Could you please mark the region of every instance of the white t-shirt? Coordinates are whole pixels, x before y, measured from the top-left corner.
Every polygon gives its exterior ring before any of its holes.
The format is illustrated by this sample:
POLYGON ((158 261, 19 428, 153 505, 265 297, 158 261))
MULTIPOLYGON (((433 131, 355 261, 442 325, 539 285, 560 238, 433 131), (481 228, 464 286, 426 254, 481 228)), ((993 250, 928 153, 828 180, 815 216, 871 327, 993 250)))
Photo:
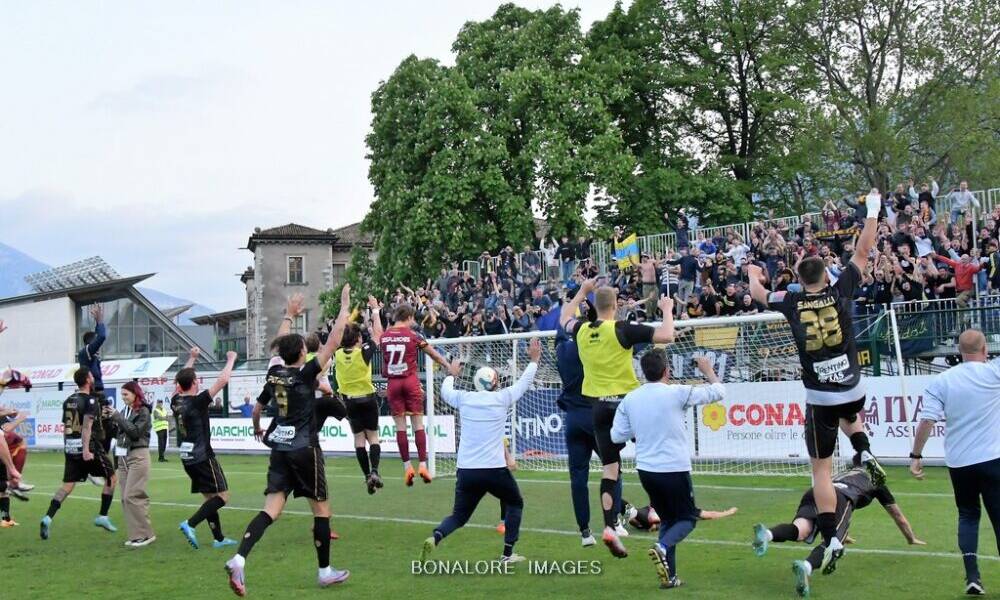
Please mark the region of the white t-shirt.
POLYGON ((957 468, 990 461, 1000 457, 1000 358, 989 362, 967 362, 957 365, 935 377, 924 393, 922 406, 918 418, 922 420, 945 421, 945 458, 947 466, 957 468))

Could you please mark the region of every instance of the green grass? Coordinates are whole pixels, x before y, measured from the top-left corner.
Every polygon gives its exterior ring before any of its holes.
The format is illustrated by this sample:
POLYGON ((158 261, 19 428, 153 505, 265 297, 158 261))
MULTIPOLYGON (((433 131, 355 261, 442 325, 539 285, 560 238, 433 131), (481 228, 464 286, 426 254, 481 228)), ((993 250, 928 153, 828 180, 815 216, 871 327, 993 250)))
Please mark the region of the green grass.
MULTIPOLYGON (((404 488, 398 461, 387 457, 382 467, 387 486, 374 497, 367 496, 354 458, 330 459, 327 467, 334 514, 332 525, 342 538, 331 547, 334 566, 352 570, 351 580, 337 589, 317 589, 309 510, 305 500, 290 501, 286 514, 269 529, 248 560, 247 581, 249 598, 316 598, 336 595, 365 598, 468 598, 509 597, 510 592, 532 593, 541 597, 648 597, 653 593, 689 598, 794 598, 790 562, 807 554, 805 545, 775 545, 765 558, 754 558, 748 540, 753 523, 789 522, 807 481, 801 478, 695 476, 697 501, 702 508, 740 507, 734 518, 701 524, 678 551, 678 566, 686 588, 660 592, 646 552, 653 537, 633 533, 625 542, 632 555, 623 560, 613 559, 603 546, 580 548, 565 475, 553 473, 516 473, 525 498, 523 530, 517 551, 530 559, 564 561, 601 561, 600 575, 572 576, 529 575, 523 562, 514 576, 412 576, 409 562, 418 558, 422 542, 451 508, 454 481, 444 477, 431 484, 404 488)), ((60 599, 80 595, 104 600, 143 597, 199 599, 230 597, 222 565, 234 552, 203 547, 212 539, 206 525, 199 527, 200 551, 189 548, 176 526, 193 512, 200 498, 188 493, 189 482, 177 461, 154 465, 150 488, 152 517, 159 541, 144 549, 125 549, 124 522, 117 499, 110 516, 120 530, 114 535, 93 527, 100 489, 82 483, 54 520, 50 541, 39 541, 37 524, 61 478, 62 458, 58 453, 32 453, 25 478, 38 486, 30 503, 11 502, 18 528, 0 530, 3 581, 0 598, 60 599)), ((856 539, 834 575, 813 577, 813 598, 961 598, 963 570, 956 546, 956 514, 945 469, 930 469, 923 483, 910 479, 902 468, 890 469, 890 483, 901 506, 927 547, 908 546, 878 503, 856 515, 851 533, 856 539)), ((267 458, 257 456, 221 456, 233 495, 221 517, 226 535, 239 539, 251 517, 261 508, 267 458)), ((434 553, 433 559, 477 561, 497 558, 503 539, 494 529, 498 519, 498 502, 488 497, 467 527, 450 536, 434 553)), ((988 590, 1000 589, 1000 562, 996 561, 995 543, 985 517, 980 544, 983 579, 988 590)), ((634 475, 626 475, 625 497, 638 503, 646 499, 634 475)), ((592 526, 597 529, 601 519, 596 506, 596 477, 591 476, 592 526)))

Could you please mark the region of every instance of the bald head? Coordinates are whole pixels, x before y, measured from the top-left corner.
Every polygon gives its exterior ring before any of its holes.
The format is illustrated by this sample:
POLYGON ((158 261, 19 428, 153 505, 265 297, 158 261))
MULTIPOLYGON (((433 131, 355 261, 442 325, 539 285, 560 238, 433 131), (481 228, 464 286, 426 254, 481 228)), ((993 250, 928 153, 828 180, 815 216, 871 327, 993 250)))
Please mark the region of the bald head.
POLYGON ((964 361, 985 361, 987 357, 986 350, 986 339, 984 335, 981 331, 974 329, 968 329, 961 334, 959 338, 959 349, 964 361))

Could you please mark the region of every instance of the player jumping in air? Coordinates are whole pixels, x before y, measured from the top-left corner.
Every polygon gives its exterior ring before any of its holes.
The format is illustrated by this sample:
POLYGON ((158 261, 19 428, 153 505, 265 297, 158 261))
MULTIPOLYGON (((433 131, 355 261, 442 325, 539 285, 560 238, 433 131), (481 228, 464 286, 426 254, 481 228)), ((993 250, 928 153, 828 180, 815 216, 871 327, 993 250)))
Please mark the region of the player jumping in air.
MULTIPOLYGON (((14 527, 18 525, 12 518, 10 512, 10 500, 8 493, 8 488, 16 488, 19 484, 21 475, 15 463, 6 440, 3 436, 0 436, 0 527, 5 528, 14 527)), ((2 321, 0 321, 0 326, 2 326, 2 321)))
POLYGON ((199 381, 193 365, 198 355, 197 349, 192 349, 188 362, 177 374, 175 378, 178 394, 172 401, 177 413, 177 434, 180 441, 180 457, 185 471, 191 479, 191 493, 201 493, 206 500, 191 517, 180 523, 179 528, 193 549, 199 549, 195 528, 203 521, 207 521, 214 539, 213 546, 217 548, 234 545, 235 541, 227 538, 223 535, 218 512, 228 501, 228 483, 212 448, 209 412, 213 399, 228 384, 238 353, 231 351, 227 353, 227 363, 215 382, 206 390, 199 391, 199 381))
POLYGON ((401 459, 404 465, 404 481, 407 486, 412 486, 417 472, 426 484, 433 481, 427 467, 427 441, 423 423, 424 407, 424 393, 419 377, 418 357, 421 350, 446 370, 450 367, 446 360, 413 329, 415 323, 413 307, 404 304, 395 309, 392 327, 385 330, 381 337, 380 343, 383 359, 383 375, 388 379, 387 397, 396 429, 396 439, 401 459), (409 415, 418 452, 419 468, 415 474, 410 459, 406 420, 409 415))
POLYGON ((619 404, 626 394, 640 386, 633 364, 633 345, 654 343, 663 344, 672 343, 674 338, 673 300, 668 297, 660 298, 658 305, 663 314, 663 321, 658 328, 615 320, 617 305, 616 289, 608 287, 598 288, 595 278, 583 282, 575 297, 561 309, 560 324, 575 341, 584 373, 582 395, 592 404, 594 436, 603 467, 600 489, 605 526, 602 539, 613 555, 619 558, 627 557, 627 551, 620 539, 616 527, 621 504, 620 469, 620 451, 626 445, 614 443, 611 438, 611 427, 619 404), (591 323, 577 318, 580 304, 596 288, 594 302, 598 318, 591 323))
POLYGON ((368 493, 373 494, 384 485, 378 472, 380 457, 380 442, 378 432, 379 406, 372 378, 371 362, 382 335, 381 319, 378 313, 378 303, 373 297, 369 297, 369 306, 372 312, 371 327, 371 339, 367 341, 362 338, 360 328, 354 324, 347 325, 344 331, 341 347, 335 354, 335 373, 339 392, 347 408, 347 414, 354 439, 357 459, 364 475, 368 493))
MULTIPOLYGON (((237 552, 225 565, 231 589, 239 596, 246 595, 245 576, 246 558, 271 524, 282 514, 289 494, 307 498, 314 517, 313 533, 318 562, 318 583, 321 588, 347 581, 350 572, 333 569, 330 564, 330 512, 323 454, 319 444, 318 423, 326 415, 317 409, 317 403, 330 401, 315 398, 316 379, 341 342, 349 314, 350 285, 345 285, 342 291, 340 314, 326 341, 312 360, 306 363, 306 348, 303 336, 296 334, 282 335, 277 341, 278 352, 283 364, 276 364, 269 369, 264 393, 259 397, 252 416, 256 436, 271 448, 264 508, 248 525, 237 552), (274 403, 277 411, 266 432, 260 429, 260 419, 264 405, 274 403)), ((295 318, 293 305, 289 301, 289 317, 295 318)))
POLYGON ((870 443, 858 414, 864 408, 865 388, 862 382, 852 318, 855 292, 860 283, 875 242, 881 198, 874 188, 866 199, 867 218, 851 260, 832 285, 822 257, 806 257, 797 264, 797 271, 804 290, 795 292, 770 292, 764 287, 762 269, 754 264, 748 267, 751 295, 757 301, 783 314, 789 323, 801 361, 803 383, 806 391, 805 440, 811 463, 817 509, 817 527, 823 538, 824 553, 821 567, 826 571, 832 571, 834 562, 843 554, 843 542, 838 538, 836 514, 837 498, 832 478, 832 456, 835 451, 839 429, 843 428, 859 458, 877 487, 885 483, 885 472, 870 451, 870 443))
MULTIPOLYGON (((837 497, 836 518, 838 539, 846 539, 853 513, 870 505, 874 500, 878 500, 893 520, 910 545, 926 545, 915 536, 912 527, 898 506, 891 492, 884 484, 876 487, 866 470, 855 468, 832 478, 837 497)), ((810 544, 815 540, 818 515, 814 489, 804 492, 792 523, 779 524, 769 528, 762 524, 755 525, 752 545, 757 556, 764 556, 770 542, 798 541, 810 544)), ((796 590, 800 596, 807 597, 810 592, 810 577, 813 571, 821 568, 825 550, 822 545, 817 545, 811 552, 806 560, 798 560, 793 563, 793 571, 796 582, 796 590)), ((835 570, 835 562, 830 562, 822 573, 827 574, 835 570)))
POLYGON ((95 422, 100 419, 102 410, 99 400, 93 393, 94 378, 90 369, 82 367, 76 370, 73 377, 78 389, 63 402, 64 447, 65 461, 62 487, 54 494, 46 515, 40 522, 40 536, 43 541, 49 538, 52 521, 63 502, 72 492, 78 482, 86 481, 88 475, 101 478, 104 482, 99 515, 93 524, 110 532, 117 531, 107 516, 113 497, 113 492, 116 482, 115 473, 110 457, 103 450, 102 441, 94 437, 95 422))

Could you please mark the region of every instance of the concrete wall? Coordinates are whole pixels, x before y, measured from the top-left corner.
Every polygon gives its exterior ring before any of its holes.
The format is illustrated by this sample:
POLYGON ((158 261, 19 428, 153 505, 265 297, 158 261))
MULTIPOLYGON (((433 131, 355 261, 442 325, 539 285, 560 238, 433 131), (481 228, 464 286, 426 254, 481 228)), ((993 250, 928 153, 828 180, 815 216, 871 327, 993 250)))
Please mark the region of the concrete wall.
POLYGON ((76 312, 74 303, 68 296, 50 300, 13 305, 0 306, 0 319, 4 320, 8 329, 0 335, 0 366, 32 366, 75 362, 79 343, 76 337, 76 312))
POLYGON ((319 293, 331 287, 332 250, 330 246, 318 244, 262 243, 255 248, 254 281, 252 286, 248 284, 248 313, 254 305, 257 309, 255 315, 249 315, 248 326, 248 349, 252 358, 261 358, 266 354, 268 341, 273 338, 284 314, 288 296, 301 292, 305 297, 308 330, 315 330, 320 322, 322 313, 319 302, 319 293), (288 256, 304 256, 304 284, 288 284, 287 279, 287 260, 288 256), (254 334, 256 329, 256 343, 251 343, 249 337, 254 334), (251 293, 257 296, 258 303, 249 297, 251 293))

